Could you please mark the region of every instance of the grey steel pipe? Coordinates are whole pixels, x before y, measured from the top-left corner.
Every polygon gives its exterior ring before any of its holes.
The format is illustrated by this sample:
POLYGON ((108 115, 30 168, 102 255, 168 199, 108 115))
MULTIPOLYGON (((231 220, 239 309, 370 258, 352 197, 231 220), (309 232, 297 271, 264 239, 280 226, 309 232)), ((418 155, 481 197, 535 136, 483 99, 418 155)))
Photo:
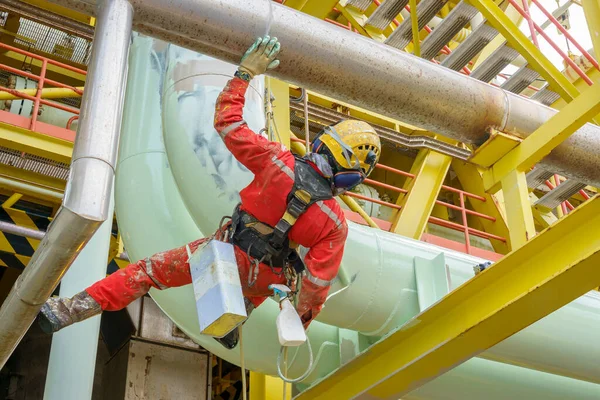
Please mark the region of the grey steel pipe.
POLYGON ((34 239, 38 240, 42 240, 46 232, 44 231, 40 231, 25 227, 3 221, 0 221, 0 232, 2 232, 34 239))
POLYGON ((94 31, 93 27, 45 10, 23 2, 18 0, 0 0, 0 9, 16 14, 26 18, 61 30, 89 40, 93 40, 94 31))
MULTIPOLYGON (((526 137, 558 111, 439 66, 281 5, 273 4, 273 18, 270 33, 282 42, 281 65, 270 74, 297 85, 467 143, 483 143, 490 128, 526 137)), ((134 28, 142 33, 165 40, 235 64, 255 37, 264 34, 269 14, 267 1, 213 0, 131 0, 135 10, 134 28)), ((587 124, 541 162, 545 168, 575 179, 600 186, 600 154, 600 127, 587 124)), ((53 2, 92 14, 95 0, 52 0, 53 2)))
MULTIPOLYGON (((24 237, 39 240, 43 239, 47 231, 40 231, 10 223, 4 221, 0 221, 0 232, 2 232, 24 237)), ((129 258, 127 252, 122 252, 115 257, 121 260, 129 261, 129 258)))
POLYGON ((4 365, 38 313, 41 306, 50 295, 66 271, 103 221, 108 218, 109 196, 113 184, 127 71, 127 60, 130 43, 133 9, 127 0, 103 0, 98 2, 98 22, 95 33, 95 40, 88 71, 86 91, 83 96, 80 122, 75 142, 69 179, 62 206, 24 272, 16 282, 0 311, 0 368, 4 365))

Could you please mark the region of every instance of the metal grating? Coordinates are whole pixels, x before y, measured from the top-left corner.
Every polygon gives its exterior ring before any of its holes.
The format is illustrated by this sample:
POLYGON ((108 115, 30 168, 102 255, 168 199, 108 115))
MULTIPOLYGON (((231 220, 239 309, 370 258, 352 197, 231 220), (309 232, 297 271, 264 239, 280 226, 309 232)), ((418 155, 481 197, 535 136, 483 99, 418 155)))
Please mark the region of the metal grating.
POLYGON ((465 2, 461 1, 435 29, 424 40, 421 45, 421 57, 429 60, 435 57, 450 40, 459 33, 462 28, 478 13, 478 10, 465 2))
POLYGON ((64 180, 67 180, 69 173, 69 165, 55 161, 42 157, 37 156, 0 146, 0 164, 6 165, 17 168, 64 180))
POLYGON ((346 6, 351 6, 363 12, 371 5, 372 1, 373 0, 348 0, 346 4, 346 6))
POLYGON ((527 186, 530 188, 535 189, 541 185, 547 180, 553 176, 553 173, 544 169, 540 167, 537 167, 527 173, 526 176, 527 186))
POLYGON ((15 43, 21 45, 29 50, 33 49, 47 53, 64 60, 79 64, 87 65, 91 54, 92 42, 82 38, 25 18, 20 18, 20 24, 15 39, 15 43))
POLYGON ((539 77, 539 73, 527 67, 527 63, 517 70, 507 81, 505 81, 501 86, 502 89, 515 93, 520 93, 524 90, 533 82, 539 77))
MULTIPOLYGON (((444 7, 448 0, 422 0, 417 7, 417 14, 419 31, 423 29, 428 22, 444 7)), ((409 44, 412 39, 412 30, 411 19, 407 17, 390 35, 386 40, 385 43, 391 46, 402 50, 409 44)))
POLYGON ((586 184, 572 179, 569 179, 557 186, 554 189, 547 193, 537 201, 535 203, 536 207, 538 205, 551 209, 553 209, 557 207, 563 202, 570 199, 574 195, 587 186, 586 184))
POLYGON ((489 82, 497 76, 502 70, 519 56, 519 53, 515 50, 505 45, 503 45, 497 49, 475 69, 471 73, 471 77, 485 82, 489 82))
POLYGON ((441 65, 456 71, 461 69, 490 42, 498 35, 498 31, 484 22, 474 30, 449 56, 445 58, 441 65))
POLYGON ((531 99, 539 102, 545 105, 549 106, 559 99, 560 99, 560 95, 557 93, 549 89, 549 85, 546 83, 541 90, 534 94, 531 99))
POLYGON ((383 31, 401 11, 408 4, 409 0, 387 0, 379 6, 368 19, 366 22, 366 25, 372 26, 383 31))

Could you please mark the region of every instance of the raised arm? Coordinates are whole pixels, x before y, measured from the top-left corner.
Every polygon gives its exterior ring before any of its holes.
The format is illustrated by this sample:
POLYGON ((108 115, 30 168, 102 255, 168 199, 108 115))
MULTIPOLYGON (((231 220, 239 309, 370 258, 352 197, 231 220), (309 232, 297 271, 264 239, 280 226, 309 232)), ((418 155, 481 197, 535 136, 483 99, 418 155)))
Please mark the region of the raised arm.
POLYGON ((264 72, 269 68, 275 68, 279 62, 275 58, 279 51, 280 45, 276 38, 271 39, 267 37, 259 39, 248 49, 234 78, 229 81, 217 99, 214 122, 215 128, 234 157, 254 173, 260 171, 273 156, 278 156, 283 149, 279 143, 270 141, 252 131, 247 125, 243 118, 243 110, 245 102, 245 94, 251 79, 255 76, 264 72))

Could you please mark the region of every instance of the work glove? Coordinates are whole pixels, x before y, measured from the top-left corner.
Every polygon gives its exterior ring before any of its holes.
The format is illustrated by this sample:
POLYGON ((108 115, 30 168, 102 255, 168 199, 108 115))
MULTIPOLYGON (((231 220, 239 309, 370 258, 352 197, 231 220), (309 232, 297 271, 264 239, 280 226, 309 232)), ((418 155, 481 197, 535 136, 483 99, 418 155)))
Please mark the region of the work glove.
POLYGON ((242 58, 239 68, 239 71, 248 75, 249 79, 264 73, 269 69, 274 69, 279 65, 279 61, 276 58, 280 50, 280 44, 277 38, 271 38, 267 35, 262 38, 259 37, 245 53, 242 58))

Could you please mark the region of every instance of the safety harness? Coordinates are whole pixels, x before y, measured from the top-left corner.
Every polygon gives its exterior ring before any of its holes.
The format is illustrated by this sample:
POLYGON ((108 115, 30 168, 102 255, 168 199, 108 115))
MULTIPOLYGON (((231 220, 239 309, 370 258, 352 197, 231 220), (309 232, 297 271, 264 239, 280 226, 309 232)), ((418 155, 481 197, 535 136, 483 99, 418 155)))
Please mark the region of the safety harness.
MULTIPOLYGON (((236 245, 258 263, 265 263, 275 270, 282 269, 287 266, 291 266, 298 275, 304 270, 304 265, 296 251, 297 245, 290 242, 288 235, 298 218, 315 202, 333 198, 331 184, 303 159, 296 157, 294 172, 294 184, 288 196, 286 211, 276 225, 273 227, 260 221, 250 214, 240 209, 239 203, 232 216, 232 230, 231 235, 232 243, 236 245)), ((249 278, 249 282, 256 279, 249 278)), ((256 274, 259 268, 255 268, 256 274)))

